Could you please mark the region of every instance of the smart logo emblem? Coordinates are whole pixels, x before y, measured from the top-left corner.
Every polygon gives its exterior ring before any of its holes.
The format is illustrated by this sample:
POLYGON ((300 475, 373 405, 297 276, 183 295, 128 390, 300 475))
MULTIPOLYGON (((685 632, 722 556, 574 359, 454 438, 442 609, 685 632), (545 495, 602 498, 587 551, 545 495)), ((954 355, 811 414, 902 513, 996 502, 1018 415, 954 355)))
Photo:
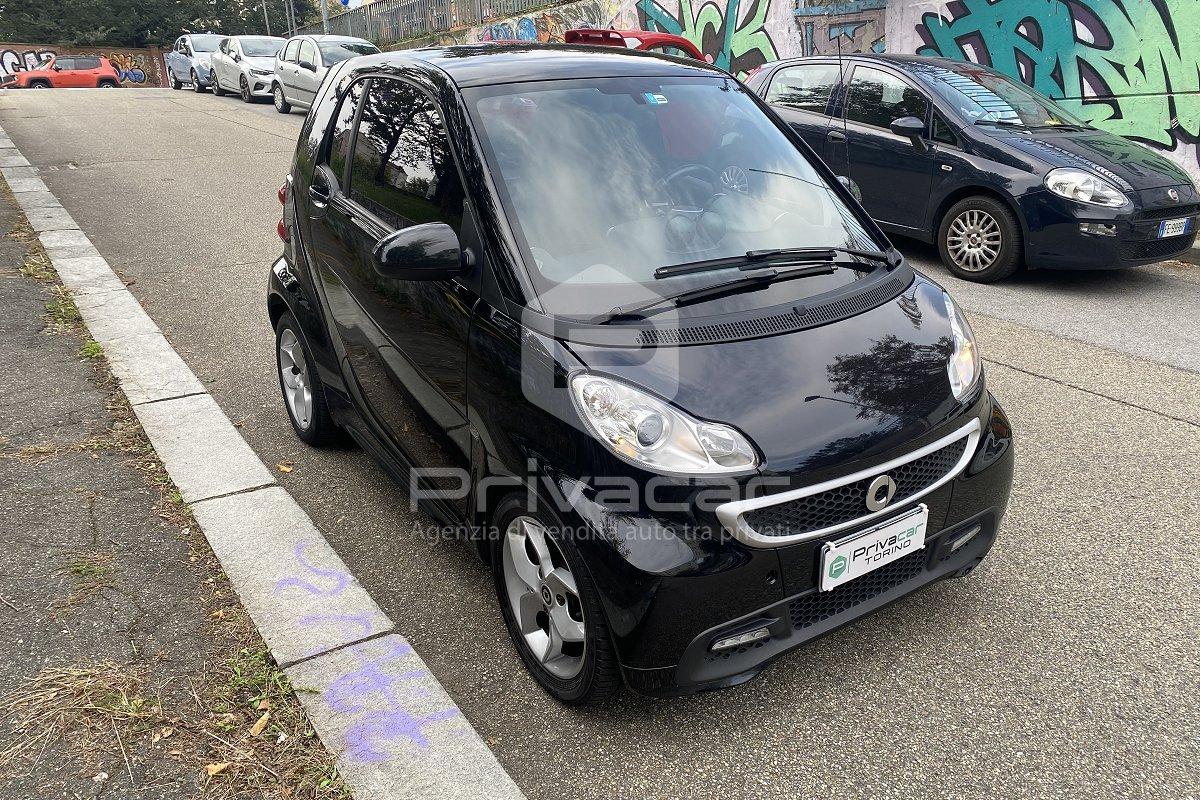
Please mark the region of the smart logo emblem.
POLYGON ((865 502, 868 509, 873 512, 881 511, 891 502, 897 491, 897 486, 894 480, 888 475, 884 474, 877 477, 867 487, 865 502))
POLYGON ((848 564, 846 557, 839 555, 831 561, 828 569, 829 577, 836 579, 844 573, 848 564))

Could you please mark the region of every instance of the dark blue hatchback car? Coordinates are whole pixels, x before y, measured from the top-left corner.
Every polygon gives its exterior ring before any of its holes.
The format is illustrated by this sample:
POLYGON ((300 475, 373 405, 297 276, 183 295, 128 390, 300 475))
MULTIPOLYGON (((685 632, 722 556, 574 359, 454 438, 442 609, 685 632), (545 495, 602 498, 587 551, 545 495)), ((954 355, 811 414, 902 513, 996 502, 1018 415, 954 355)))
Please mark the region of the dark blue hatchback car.
POLYGON ((947 266, 959 277, 984 283, 1004 279, 1020 268, 1103 269, 1135 266, 1176 257, 1192 247, 1200 199, 1192 180, 1178 165, 1137 143, 1094 128, 1029 87, 987 67, 944 59, 893 55, 856 55, 843 58, 800 58, 772 63, 749 79, 748 86, 766 100, 840 176, 847 176, 869 213, 888 231, 936 243, 947 266))

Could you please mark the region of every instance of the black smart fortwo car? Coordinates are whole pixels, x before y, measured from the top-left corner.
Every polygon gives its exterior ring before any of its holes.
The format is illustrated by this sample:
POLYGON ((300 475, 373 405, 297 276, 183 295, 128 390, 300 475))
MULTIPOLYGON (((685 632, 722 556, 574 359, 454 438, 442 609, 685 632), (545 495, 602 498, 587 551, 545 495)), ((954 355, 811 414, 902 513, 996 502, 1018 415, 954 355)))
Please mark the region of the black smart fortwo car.
POLYGON ((748 81, 836 173, 853 179, 867 211, 888 230, 936 243, 946 265, 959 277, 985 282, 1003 279, 1024 265, 1060 269, 1106 269, 1130 267, 1176 257, 1190 249, 1195 239, 1200 195, 1181 166, 1141 145, 1090 126, 1035 90, 988 67, 945 59, 897 55, 855 55, 841 60, 817 57, 772 62, 748 81))
POLYGON ((285 405, 297 435, 315 445, 345 432, 382 463, 448 532, 469 531, 492 568, 501 610, 521 658, 541 685, 563 702, 594 701, 623 683, 647 694, 679 694, 739 684, 782 654, 932 582, 969 573, 992 547, 1009 496, 1013 466, 1011 426, 987 390, 972 330, 951 297, 912 269, 806 144, 729 75, 704 64, 606 48, 488 45, 389 53, 353 59, 333 71, 308 115, 283 198, 285 254, 271 268, 268 302, 285 405))

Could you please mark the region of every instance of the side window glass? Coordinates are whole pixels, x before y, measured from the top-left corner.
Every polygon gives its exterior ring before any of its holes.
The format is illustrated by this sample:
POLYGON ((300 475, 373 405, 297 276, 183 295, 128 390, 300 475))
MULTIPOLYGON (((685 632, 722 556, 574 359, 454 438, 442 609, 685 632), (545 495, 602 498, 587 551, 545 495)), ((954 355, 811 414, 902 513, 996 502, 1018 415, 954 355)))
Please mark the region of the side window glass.
POLYGON ((835 64, 812 64, 781 69, 772 79, 766 97, 768 103, 824 114, 831 94, 839 79, 839 67, 835 64))
POLYGON ((297 60, 297 54, 300 44, 300 40, 291 40, 286 47, 283 56, 283 61, 294 62, 297 60))
POLYGON ((184 52, 184 40, 181 38, 176 41, 174 49, 179 52, 184 52))
POLYGON ((938 142, 957 147, 960 146, 957 137, 949 125, 940 114, 935 112, 933 116, 932 139, 938 142))
POLYGON ((307 40, 303 40, 299 52, 299 60, 303 62, 307 62, 315 65, 317 62, 316 49, 312 42, 307 40))
POLYGON ((371 86, 364 105, 355 142, 350 185, 351 198, 392 227, 399 228, 430 222, 445 222, 457 229, 461 228, 464 194, 441 117, 433 102, 416 89, 396 80, 376 79, 371 86))
POLYGON ((368 81, 361 80, 351 85, 342 100, 334 119, 333 131, 327 163, 340 182, 344 181, 346 167, 349 157, 350 136, 356 110, 368 81))
POLYGON ((94 57, 78 58, 76 60, 75 69, 90 70, 98 69, 100 65, 99 59, 94 57))
POLYGON ((57 58, 55 61, 55 65, 63 70, 71 70, 75 69, 75 59, 71 58, 57 58))
POLYGON ((925 120, 929 104, 922 95, 899 78, 880 70, 860 66, 855 68, 849 91, 846 119, 887 129, 896 118, 911 116, 925 120))
POLYGON ((656 45, 647 49, 652 52, 660 52, 667 55, 686 58, 691 58, 691 55, 682 49, 672 45, 656 45))

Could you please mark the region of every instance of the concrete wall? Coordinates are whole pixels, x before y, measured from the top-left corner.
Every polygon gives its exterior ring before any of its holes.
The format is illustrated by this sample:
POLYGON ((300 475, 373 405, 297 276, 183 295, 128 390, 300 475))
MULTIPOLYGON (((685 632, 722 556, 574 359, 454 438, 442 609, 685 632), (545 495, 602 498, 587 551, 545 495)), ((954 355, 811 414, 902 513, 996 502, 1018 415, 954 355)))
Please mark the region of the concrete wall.
POLYGON ((643 28, 681 34, 699 46, 709 60, 741 76, 768 60, 798 55, 843 52, 896 52, 938 55, 988 64, 1028 83, 1100 128, 1130 137, 1170 156, 1200 181, 1200 0, 582 0, 442 36, 444 41, 466 42, 493 39, 521 39, 546 42, 561 41, 563 31, 576 27, 643 28))
POLYGON ((30 69, 49 55, 99 55, 109 58, 115 68, 121 72, 122 86, 147 87, 156 87, 164 85, 161 81, 163 71, 161 50, 157 48, 138 49, 19 43, 0 43, 0 76, 30 69))

